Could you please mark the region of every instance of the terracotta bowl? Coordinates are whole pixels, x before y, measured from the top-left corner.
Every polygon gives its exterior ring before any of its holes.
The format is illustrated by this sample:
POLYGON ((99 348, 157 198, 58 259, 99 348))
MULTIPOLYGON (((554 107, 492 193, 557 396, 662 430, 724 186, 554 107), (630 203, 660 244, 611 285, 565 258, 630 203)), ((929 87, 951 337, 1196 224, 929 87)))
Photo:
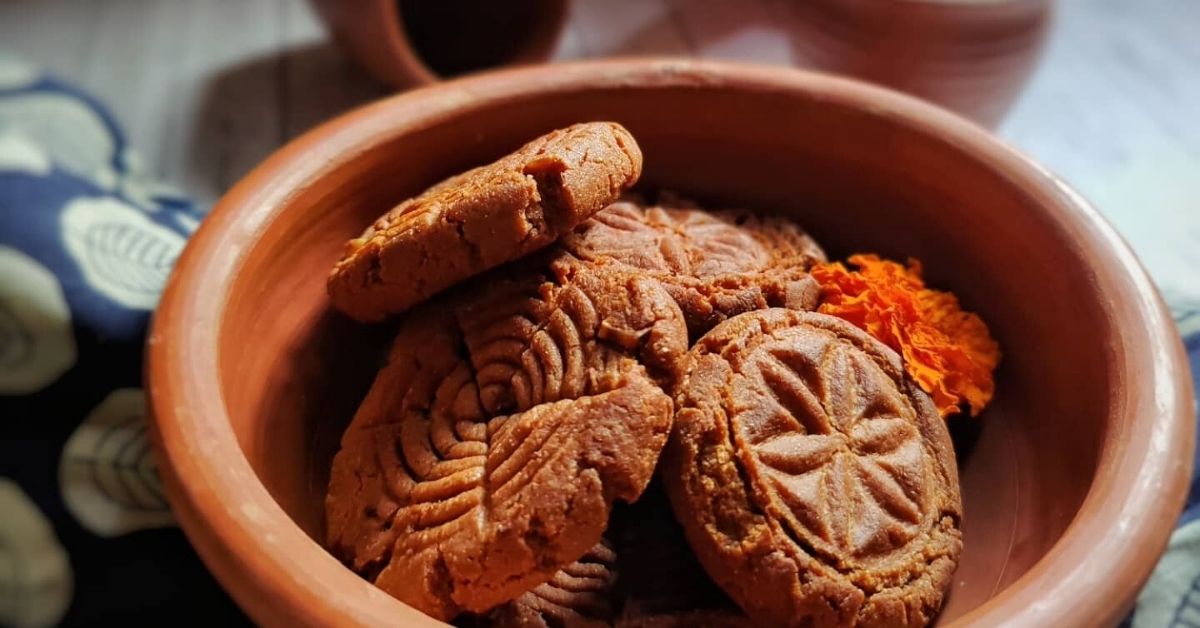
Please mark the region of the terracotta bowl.
POLYGON ((883 2, 876 0, 808 0, 794 4, 797 62, 806 67, 861 78, 926 98, 989 126, 995 126, 1011 106, 1035 68, 1050 27, 1054 0, 910 0, 883 2))
POLYGON ((445 78, 500 66, 545 61, 550 57, 564 28, 567 15, 567 0, 310 0, 334 38, 350 56, 379 80, 399 88, 428 84, 445 78))
POLYGON ((188 245, 162 300, 149 341, 148 377, 161 470, 182 526, 208 565, 253 619, 272 625, 433 625, 432 621, 360 579, 322 548, 322 501, 331 454, 386 349, 389 328, 358 325, 331 311, 323 281, 344 243, 389 206, 440 178, 493 158, 545 131, 583 120, 619 120, 637 136, 645 155, 644 185, 795 216, 837 257, 860 250, 924 260, 932 284, 954 290, 989 322, 1005 351, 995 402, 978 421, 957 426, 965 511, 965 548, 942 624, 1093 626, 1116 621, 1129 608, 1161 552, 1183 501, 1193 448, 1192 395, 1181 344, 1158 293, 1129 248, 1095 210, 1056 178, 971 123, 916 99, 849 80, 785 69, 693 62, 628 61, 520 69, 455 81, 393 97, 341 116, 287 145, 227 193, 188 245))

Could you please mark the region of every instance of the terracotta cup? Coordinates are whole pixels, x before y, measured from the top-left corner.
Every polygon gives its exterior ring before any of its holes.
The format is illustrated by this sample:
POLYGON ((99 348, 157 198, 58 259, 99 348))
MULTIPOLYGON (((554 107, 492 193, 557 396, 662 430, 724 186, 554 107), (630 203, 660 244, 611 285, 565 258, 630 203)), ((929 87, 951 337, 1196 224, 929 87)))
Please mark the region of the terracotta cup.
POLYGON ((1020 93, 1035 68, 1049 29, 1054 0, 810 0, 795 3, 797 56, 801 65, 861 78, 926 98, 990 126, 998 123, 1020 93))
POLYGON ((378 79, 399 88, 421 85, 458 75, 505 65, 540 62, 550 58, 564 27, 567 11, 567 0, 525 0, 503 1, 473 0, 311 0, 314 6, 336 40, 348 54, 378 79))
POLYGON ((922 259, 932 285, 954 291, 988 321, 1004 352, 994 402, 978 420, 955 425, 965 507, 964 550, 941 622, 948 625, 1095 626, 1116 622, 1131 605, 1167 541, 1187 490, 1194 437, 1192 390, 1181 342, 1152 282, 1117 233, 1071 188, 970 122, 916 99, 858 82, 788 69, 694 62, 625 61, 572 64, 491 73, 401 94, 340 116, 297 139, 266 160, 223 198, 190 241, 166 289, 149 340, 148 384, 160 470, 181 524, 208 566, 252 617, 267 625, 436 625, 348 570, 323 549, 323 500, 331 455, 386 350, 390 327, 357 325, 331 310, 323 281, 346 241, 393 204, 442 178, 497 157, 540 133, 584 120, 617 120, 631 129, 645 153, 645 188, 668 188, 719 205, 747 206, 794 216, 837 257, 859 250, 922 259))

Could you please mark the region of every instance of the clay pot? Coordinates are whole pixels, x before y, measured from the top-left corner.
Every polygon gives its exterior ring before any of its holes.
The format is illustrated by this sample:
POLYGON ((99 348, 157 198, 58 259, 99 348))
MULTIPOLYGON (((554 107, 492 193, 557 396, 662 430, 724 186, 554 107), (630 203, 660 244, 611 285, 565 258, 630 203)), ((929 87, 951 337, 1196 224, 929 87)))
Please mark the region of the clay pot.
POLYGON ((965 508, 965 549, 941 623, 950 625, 1093 626, 1114 622, 1126 612, 1162 551, 1185 496, 1193 447, 1192 391, 1182 345, 1154 286, 1129 248, 1095 210, 1060 181, 970 122, 914 99, 862 83, 786 69, 694 62, 625 61, 572 64, 492 73, 402 94, 343 115, 290 143, 253 171, 223 198, 186 248, 162 299, 149 340, 148 384, 161 472, 179 520, 206 563, 253 619, 268 625, 434 625, 432 621, 362 580, 322 549, 323 492, 336 443, 386 351, 389 327, 354 324, 331 310, 323 281, 345 242, 391 205, 443 177, 496 157, 541 133, 582 120, 617 120, 634 132, 645 154, 644 186, 668 188, 718 204, 737 204, 795 216, 837 257, 859 250, 923 260, 932 285, 953 290, 988 321, 1004 352, 995 400, 980 419, 956 426, 965 508))
POLYGON ((513 1, 457 0, 311 0, 314 6, 336 40, 347 53, 379 80, 399 88, 426 84, 457 75, 507 65, 539 62, 550 58, 564 27, 567 11, 567 0, 519 0, 513 1))
POLYGON ((906 0, 883 2, 876 0, 811 0, 793 5, 797 18, 793 37, 800 65, 861 78, 926 98, 990 126, 997 124, 1019 94, 1036 65, 1049 29, 1053 0, 906 0))

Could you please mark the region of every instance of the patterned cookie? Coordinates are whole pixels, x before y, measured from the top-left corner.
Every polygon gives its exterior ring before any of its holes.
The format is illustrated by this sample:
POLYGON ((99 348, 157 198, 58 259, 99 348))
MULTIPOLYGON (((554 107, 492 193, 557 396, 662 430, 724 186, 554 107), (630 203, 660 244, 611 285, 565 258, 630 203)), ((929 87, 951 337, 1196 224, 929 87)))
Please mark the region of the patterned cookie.
POLYGON ((617 554, 608 540, 602 540, 577 561, 557 572, 551 579, 491 613, 490 625, 496 628, 548 628, 562 626, 578 628, 599 628, 612 625, 614 595, 617 578, 617 554))
POLYGON ((655 480, 638 501, 616 514, 609 533, 617 539, 617 567, 620 574, 621 611, 614 625, 622 628, 677 627, 694 626, 747 628, 752 625, 739 609, 707 575, 688 546, 682 527, 677 523, 661 483, 655 480))
POLYGON ((656 481, 651 483, 638 501, 614 512, 604 539, 578 561, 556 573, 552 579, 493 612, 482 625, 504 628, 567 626, 588 627, 676 627, 695 626, 748 628, 752 625, 740 610, 706 574, 691 552, 660 483, 656 481))
POLYGON ((849 323, 825 315, 772 308, 737 316, 711 330, 690 350, 688 373, 677 397, 676 427, 663 458, 663 476, 674 508, 701 563, 723 589, 756 621, 779 626, 923 626, 938 613, 961 551, 961 506, 954 454, 946 427, 927 395, 906 377, 898 355, 849 323))
POLYGON ((449 620, 463 611, 481 613, 521 596, 582 556, 602 538, 614 500, 634 501, 648 484, 671 426, 673 403, 663 389, 675 380, 686 346, 686 330, 679 309, 659 284, 560 256, 548 264, 532 259, 524 270, 501 269, 463 287, 458 297, 439 299, 413 311, 402 327, 389 359, 357 413, 334 460, 326 504, 328 542, 335 554, 387 592, 438 619, 449 620))
POLYGON ((617 123, 597 122, 575 125, 541 137, 493 163, 447 179, 383 215, 358 238, 351 240, 328 280, 328 291, 335 306, 355 319, 372 322, 403 311, 458 282, 547 245, 613 201, 640 177, 643 156, 632 136, 617 123))
POLYGON ((821 248, 793 222, 785 218, 731 211, 707 212, 681 200, 668 199, 665 206, 650 206, 631 200, 617 202, 603 210, 562 238, 562 247, 583 260, 608 260, 631 271, 657 278, 680 305, 695 337, 725 319, 743 312, 775 306, 806 310, 814 308, 819 294, 818 286, 806 271, 813 263, 826 260, 821 248))

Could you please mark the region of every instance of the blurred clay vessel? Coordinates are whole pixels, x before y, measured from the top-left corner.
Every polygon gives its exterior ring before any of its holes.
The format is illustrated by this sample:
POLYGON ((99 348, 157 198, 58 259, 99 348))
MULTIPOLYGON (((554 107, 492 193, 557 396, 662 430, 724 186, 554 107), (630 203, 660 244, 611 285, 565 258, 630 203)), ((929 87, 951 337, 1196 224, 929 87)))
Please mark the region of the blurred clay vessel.
MULTIPOLYGON (((1054 0, 795 0, 785 6, 797 17, 792 35, 798 65, 868 80, 925 98, 991 127, 997 124, 1019 94, 1036 65, 1048 32, 1054 0)), ((418 86, 457 75, 506 65, 547 61, 553 53, 567 18, 567 0, 311 0, 334 37, 355 60, 382 81, 399 88, 418 86)), ((680 3, 679 10, 705 11, 703 3, 680 3)))
POLYGON ((990 127, 997 124, 1010 107, 1035 68, 1048 32, 1054 0, 801 0, 791 6, 798 18, 799 31, 794 37, 799 63, 812 68, 856 77, 908 92, 949 108, 990 127))
POLYGON ((332 35, 347 53, 379 80, 398 88, 416 87, 450 77, 495 67, 545 61, 552 55, 565 24, 568 0, 310 0, 332 35))

